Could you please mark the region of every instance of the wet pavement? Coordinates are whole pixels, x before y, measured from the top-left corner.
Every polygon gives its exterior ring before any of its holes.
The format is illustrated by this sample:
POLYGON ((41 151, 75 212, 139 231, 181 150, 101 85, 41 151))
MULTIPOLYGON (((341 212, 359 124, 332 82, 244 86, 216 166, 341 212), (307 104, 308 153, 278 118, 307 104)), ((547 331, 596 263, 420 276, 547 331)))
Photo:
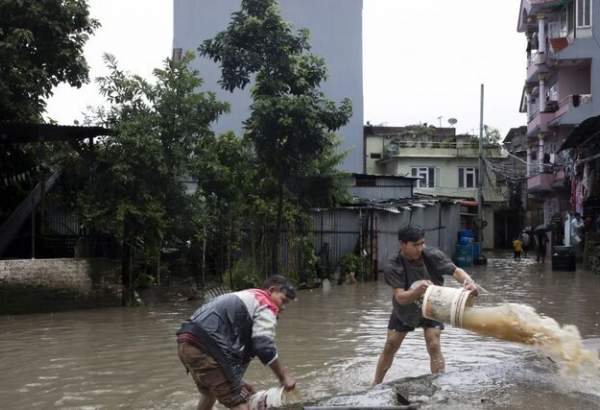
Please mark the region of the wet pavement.
MULTIPOLYGON (((429 376, 429 362, 421 330, 411 333, 404 342, 382 386, 369 389, 379 353, 383 346, 391 305, 391 290, 383 282, 354 285, 334 286, 328 294, 319 289, 300 292, 299 299, 282 314, 278 327, 278 343, 281 359, 295 377, 306 402, 323 405, 396 406, 399 393, 421 408, 502 409, 600 409, 600 379, 595 375, 562 375, 555 364, 533 348, 480 336, 448 326, 441 337, 447 373, 439 376, 429 376)), ((144 308, 100 310, 0 317, 0 400, 2 409, 59 408, 194 409, 197 399, 194 385, 177 360, 173 335, 178 326, 197 306, 197 302, 180 302, 144 308)), ((549 260, 545 265, 536 264, 531 258, 514 262, 507 254, 490 257, 487 266, 466 269, 492 294, 479 296, 477 305, 490 306, 504 302, 525 303, 562 324, 573 324, 578 327, 587 348, 600 349, 600 277, 584 270, 573 272, 551 272, 549 260)), ((275 385, 275 380, 268 369, 254 362, 245 377, 259 389, 275 385)))

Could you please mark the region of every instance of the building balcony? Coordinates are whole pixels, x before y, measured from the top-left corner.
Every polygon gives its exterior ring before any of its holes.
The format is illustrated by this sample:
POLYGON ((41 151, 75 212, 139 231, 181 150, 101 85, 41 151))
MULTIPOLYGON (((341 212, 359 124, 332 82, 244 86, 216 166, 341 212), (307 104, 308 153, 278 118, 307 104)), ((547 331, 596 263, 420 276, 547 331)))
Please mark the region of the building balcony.
POLYGON ((575 95, 570 95, 562 99, 559 103, 558 110, 554 113, 554 117, 550 121, 550 126, 571 125, 577 125, 595 114, 593 113, 592 96, 591 94, 577 94, 575 95))
POLYGON ((586 119, 594 115, 593 110, 591 94, 579 94, 575 95, 570 95, 558 101, 553 100, 549 100, 546 105, 546 111, 541 113, 536 109, 530 115, 527 130, 527 136, 532 137, 539 133, 548 131, 548 127, 554 127, 563 125, 568 126, 577 125, 586 119))
POLYGON ((561 169, 555 173, 554 176, 554 180, 551 187, 554 190, 561 190, 565 188, 566 181, 566 177, 564 169, 561 169))
POLYGON ((547 58, 547 53, 533 52, 528 60, 527 72, 526 83, 533 84, 539 82, 539 74, 547 74, 550 70, 546 64, 547 58))
POLYGON ((551 192, 555 179, 555 175, 552 173, 540 173, 538 174, 529 176, 527 180, 527 187, 528 193, 533 194, 543 194, 551 192))
POLYGON ((527 126, 527 136, 530 137, 534 136, 540 132, 546 132, 548 128, 548 123, 555 118, 555 112, 544 112, 534 111, 533 115, 531 116, 527 126))
MULTIPOLYGON (((384 160, 393 157, 414 157, 433 158, 437 157, 450 158, 479 158, 479 146, 477 141, 460 141, 456 142, 430 141, 395 141, 386 145, 384 151, 384 160)), ((488 158, 504 158, 500 146, 492 144, 485 143, 483 149, 484 156, 488 158)))

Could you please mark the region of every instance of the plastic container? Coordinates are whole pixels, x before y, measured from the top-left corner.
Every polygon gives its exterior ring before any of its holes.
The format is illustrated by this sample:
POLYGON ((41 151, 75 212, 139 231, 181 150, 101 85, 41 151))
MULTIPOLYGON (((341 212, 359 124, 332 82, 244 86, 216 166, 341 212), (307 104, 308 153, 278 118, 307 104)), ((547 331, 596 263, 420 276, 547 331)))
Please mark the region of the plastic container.
POLYGON ((457 244, 455 252, 455 260, 456 264, 460 267, 470 267, 473 263, 473 245, 469 244, 465 245, 457 244))
POLYGON ((427 289, 423 298, 422 315, 426 318, 450 324, 455 327, 462 327, 463 323, 462 321, 465 308, 473 305, 473 297, 472 292, 462 288, 455 288, 430 285, 427 289))
POLYGON ((300 401, 298 389, 294 389, 286 392, 283 387, 274 387, 267 390, 258 391, 249 398, 248 403, 251 410, 265 410, 277 407, 281 407, 290 404, 296 403, 300 401))
POLYGON ((461 244, 465 245, 473 242, 475 236, 473 231, 468 229, 464 229, 459 231, 458 232, 458 243, 461 244))
POLYGON ((474 260, 478 259, 481 253, 481 243, 479 242, 473 242, 472 246, 473 248, 472 254, 473 260, 474 260))
POLYGON ((575 248, 571 246, 552 246, 552 271, 576 271, 576 255, 575 248))
POLYGON ((458 241, 458 244, 463 245, 468 245, 473 243, 473 239, 475 239, 471 237, 467 237, 463 236, 464 237, 460 237, 458 241))

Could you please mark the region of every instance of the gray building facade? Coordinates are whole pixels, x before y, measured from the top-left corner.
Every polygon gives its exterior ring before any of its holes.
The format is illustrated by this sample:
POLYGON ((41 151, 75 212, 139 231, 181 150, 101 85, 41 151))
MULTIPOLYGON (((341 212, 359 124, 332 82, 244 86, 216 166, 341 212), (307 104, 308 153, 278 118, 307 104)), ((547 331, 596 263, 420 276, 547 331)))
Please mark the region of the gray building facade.
MULTIPOLYGON (((297 29, 304 28, 310 30, 310 42, 313 53, 325 59, 328 69, 328 80, 322 84, 322 90, 329 99, 338 102, 347 97, 353 101, 353 115, 348 124, 336 133, 342 141, 341 150, 349 151, 340 169, 349 172, 362 172, 363 156, 363 78, 362 55, 362 0, 279 0, 282 16, 297 29)), ((184 52, 191 50, 197 53, 197 47, 205 40, 226 28, 231 18, 231 14, 240 8, 240 0, 174 0, 174 38, 173 48, 184 52)), ((214 126, 216 132, 234 131, 237 135, 241 135, 242 123, 249 115, 250 96, 249 87, 231 93, 219 88, 220 69, 218 65, 204 58, 197 58, 193 63, 193 68, 197 69, 204 81, 203 90, 216 92, 218 99, 231 103, 231 112, 222 116, 214 126)))

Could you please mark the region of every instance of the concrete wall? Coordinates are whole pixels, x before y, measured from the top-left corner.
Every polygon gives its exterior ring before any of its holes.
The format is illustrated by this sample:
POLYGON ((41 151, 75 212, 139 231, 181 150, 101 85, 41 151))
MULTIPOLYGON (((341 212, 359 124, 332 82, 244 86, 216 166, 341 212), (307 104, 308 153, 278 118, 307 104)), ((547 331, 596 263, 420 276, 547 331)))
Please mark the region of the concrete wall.
POLYGON ((99 258, 97 259, 37 259, 15 260, 0 260, 0 313, 18 313, 41 312, 87 307, 112 306, 117 306, 121 303, 120 266, 117 262, 99 258))
MULTIPOLYGON (((291 22, 295 28, 307 28, 310 32, 310 41, 313 53, 325 59, 328 69, 328 81, 322 84, 322 90, 328 98, 338 102, 347 97, 351 99, 353 104, 353 115, 348 125, 337 132, 342 140, 341 150, 351 150, 343 163, 342 170, 350 172, 363 173, 363 94, 362 61, 362 0, 279 0, 283 18, 291 22)), ((174 0, 174 48, 196 51, 197 47, 205 40, 226 28, 232 13, 240 9, 240 0, 174 0)), ((233 131, 239 135, 242 127, 242 123, 249 115, 249 86, 244 90, 231 93, 223 90, 219 87, 220 69, 217 65, 206 59, 197 58, 192 65, 198 70, 204 81, 203 90, 216 92, 218 99, 231 102, 231 113, 223 115, 214 127, 216 132, 233 131)))
POLYGON ((591 91, 591 79, 589 66, 577 67, 561 67, 558 76, 558 86, 560 98, 561 99, 574 94, 589 94, 591 91))

